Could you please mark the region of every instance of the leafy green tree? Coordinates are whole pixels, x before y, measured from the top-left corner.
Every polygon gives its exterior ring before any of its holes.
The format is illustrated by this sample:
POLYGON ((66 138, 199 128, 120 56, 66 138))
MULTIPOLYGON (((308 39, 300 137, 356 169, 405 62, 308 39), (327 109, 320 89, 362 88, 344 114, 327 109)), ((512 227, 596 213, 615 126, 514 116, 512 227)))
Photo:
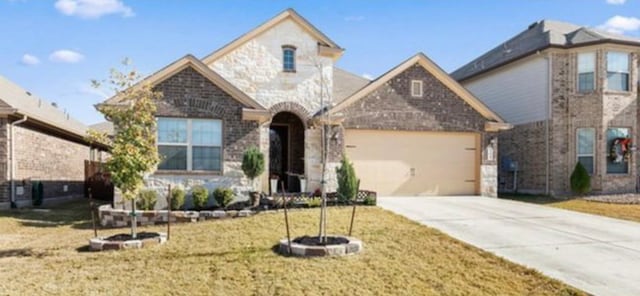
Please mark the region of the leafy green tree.
POLYGON ((358 185, 359 181, 356 176, 354 167, 349 161, 346 155, 343 154, 340 167, 336 168, 338 188, 337 191, 339 199, 344 202, 354 200, 357 194, 358 190, 358 185))
POLYGON ((157 166, 160 161, 156 144, 156 101, 162 97, 162 93, 153 89, 151 85, 139 81, 141 76, 135 69, 130 66, 129 60, 123 60, 124 70, 111 69, 109 79, 100 82, 93 79, 92 83, 95 88, 101 88, 104 82, 113 93, 117 103, 111 104, 101 104, 96 107, 105 117, 113 123, 115 132, 111 146, 111 158, 107 161, 106 166, 111 175, 111 180, 116 187, 120 189, 123 199, 131 201, 132 209, 132 218, 131 233, 132 237, 136 237, 136 210, 135 200, 140 190, 143 186, 145 175, 152 172, 157 166))
POLYGON ((241 168, 246 176, 251 180, 253 189, 256 189, 255 183, 255 179, 263 173, 265 168, 265 156, 257 147, 253 146, 248 148, 243 155, 243 158, 241 168))
POLYGON ((570 177, 571 189, 574 193, 582 195, 589 193, 591 190, 591 183, 590 176, 585 167, 578 161, 570 177))

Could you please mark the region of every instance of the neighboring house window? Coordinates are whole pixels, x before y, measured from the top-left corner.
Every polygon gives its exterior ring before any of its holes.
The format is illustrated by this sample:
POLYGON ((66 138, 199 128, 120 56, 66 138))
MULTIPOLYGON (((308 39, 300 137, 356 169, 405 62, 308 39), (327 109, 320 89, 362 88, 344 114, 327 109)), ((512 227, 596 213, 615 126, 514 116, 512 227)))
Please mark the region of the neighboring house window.
POLYGON ((423 82, 420 80, 412 80, 411 83, 411 96, 414 97, 422 97, 423 93, 423 82))
POLYGON ((630 132, 629 128, 608 128, 606 133, 607 165, 607 174, 627 174, 629 169, 630 142, 629 139, 630 132))
POLYGON ((295 60, 295 56, 296 48, 292 46, 283 46, 283 71, 288 72, 294 72, 296 71, 295 60))
POLYGON ((595 164, 595 128, 578 128, 576 132, 577 142, 577 161, 583 165, 589 174, 593 176, 595 164))
POLYGON ((592 92, 595 88, 595 53, 579 53, 578 56, 578 92, 592 92))
POLYGON ((607 87, 609 90, 624 91, 629 91, 629 54, 621 52, 607 52, 607 87))
POLYGON ((219 120, 195 119, 169 118, 157 118, 158 123, 157 127, 158 133, 158 151, 162 158, 161 162, 157 168, 161 170, 209 171, 221 171, 222 122, 219 120))

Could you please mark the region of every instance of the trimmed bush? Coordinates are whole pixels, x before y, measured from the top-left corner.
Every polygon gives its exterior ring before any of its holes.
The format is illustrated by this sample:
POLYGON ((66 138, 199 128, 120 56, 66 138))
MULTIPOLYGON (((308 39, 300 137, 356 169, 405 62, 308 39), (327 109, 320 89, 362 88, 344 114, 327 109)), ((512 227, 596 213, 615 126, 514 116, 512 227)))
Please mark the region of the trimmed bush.
POLYGON ((583 195, 590 192, 591 190, 590 176, 584 166, 579 162, 578 162, 575 167, 570 177, 571 189, 575 194, 583 195))
POLYGON ((223 208, 225 208, 232 202, 234 198, 234 194, 232 190, 228 188, 225 188, 219 187, 217 188, 216 188, 213 194, 214 198, 219 206, 223 208))
POLYGON ((141 210, 154 210, 155 206, 157 202, 157 193, 155 190, 151 189, 145 189, 140 191, 136 202, 136 207, 141 210))
POLYGON ((176 188, 172 188, 170 195, 171 195, 171 209, 174 210, 178 210, 182 208, 184 204, 185 200, 185 194, 186 196, 185 190, 179 187, 174 187, 176 188))
POLYGON ((209 194, 208 190, 204 186, 198 185, 192 187, 192 197, 195 208, 199 209, 203 209, 206 205, 208 200, 209 194))
POLYGON ((366 196, 363 202, 364 205, 371 206, 375 206, 377 202, 376 201, 376 197, 372 194, 370 194, 366 196))
POLYGON ((259 151, 258 147, 252 146, 244 152, 242 161, 241 168, 246 176, 250 179, 255 191, 255 186, 254 182, 255 178, 262 174, 265 168, 265 158, 263 153, 259 151))
POLYGON ((357 178, 352 163, 350 163, 344 154, 341 162, 341 166, 336 169, 338 186, 337 191, 338 195, 338 199, 342 202, 347 202, 355 199, 358 191, 359 180, 357 178))
POLYGON ((310 198, 307 202, 307 206, 311 208, 318 207, 320 207, 322 203, 322 199, 320 198, 310 198))

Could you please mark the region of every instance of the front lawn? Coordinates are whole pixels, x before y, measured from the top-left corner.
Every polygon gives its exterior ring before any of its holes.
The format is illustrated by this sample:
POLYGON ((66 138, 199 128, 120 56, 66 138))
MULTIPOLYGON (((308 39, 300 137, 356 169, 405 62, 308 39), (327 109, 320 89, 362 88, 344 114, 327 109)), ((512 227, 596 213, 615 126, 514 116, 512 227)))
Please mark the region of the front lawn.
POLYGON ((605 216, 615 218, 640 222, 640 204, 622 204, 598 202, 579 199, 560 200, 551 197, 530 195, 509 195, 500 197, 503 198, 532 203, 541 204, 558 208, 605 216))
MULTIPOLYGON (((264 213, 248 218, 173 225, 171 240, 168 244, 147 249, 97 253, 86 251, 87 240, 92 236, 86 202, 69 203, 66 209, 56 209, 51 212, 16 211, 0 211, 0 279, 0 294, 23 295, 145 295, 154 294, 179 295, 484 295, 582 295, 580 291, 546 277, 535 271, 509 262, 453 239, 443 234, 376 207, 359 207, 354 234, 365 242, 364 253, 349 257, 304 259, 281 256, 273 252, 273 247, 285 234, 283 213, 264 213)), ((313 234, 317 231, 318 209, 291 211, 290 218, 293 235, 313 234)), ((350 208, 329 208, 328 228, 331 233, 346 232, 350 215, 350 208)), ((165 231, 166 226, 142 227, 141 231, 165 231)), ((101 235, 115 234, 129 229, 100 230, 101 235)))

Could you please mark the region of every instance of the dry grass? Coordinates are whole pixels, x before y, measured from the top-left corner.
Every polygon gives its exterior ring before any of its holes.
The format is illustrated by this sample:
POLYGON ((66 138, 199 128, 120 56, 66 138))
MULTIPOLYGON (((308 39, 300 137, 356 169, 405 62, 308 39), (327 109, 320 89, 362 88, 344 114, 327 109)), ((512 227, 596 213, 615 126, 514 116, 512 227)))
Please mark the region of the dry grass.
POLYGON ((518 201, 520 201, 541 204, 558 208, 605 216, 615 218, 640 222, 640 205, 636 204, 620 204, 597 202, 584 200, 580 199, 560 200, 544 196, 536 196, 520 195, 518 196, 508 196, 502 197, 518 201))
MULTIPOLYGON (((172 228, 172 239, 167 245, 139 250, 96 253, 85 251, 88 238, 92 236, 85 203, 68 204, 66 209, 43 214, 30 211, 0 212, 0 283, 0 294, 21 295, 82 295, 93 294, 118 295, 396 295, 582 295, 580 291, 548 278, 533 270, 517 265, 455 240, 443 234, 376 207, 359 208, 354 233, 365 242, 365 253, 349 257, 304 259, 280 256, 271 249, 285 233, 282 213, 262 214, 249 218, 176 225, 172 228)), ((318 209, 291 212, 292 235, 314 234, 317 230, 318 209)), ((333 233, 344 232, 348 224, 350 209, 330 208, 328 226, 333 233)), ((100 235, 114 234, 127 229, 101 230, 100 235)), ((149 227, 140 230, 164 231, 166 227, 149 227)))

